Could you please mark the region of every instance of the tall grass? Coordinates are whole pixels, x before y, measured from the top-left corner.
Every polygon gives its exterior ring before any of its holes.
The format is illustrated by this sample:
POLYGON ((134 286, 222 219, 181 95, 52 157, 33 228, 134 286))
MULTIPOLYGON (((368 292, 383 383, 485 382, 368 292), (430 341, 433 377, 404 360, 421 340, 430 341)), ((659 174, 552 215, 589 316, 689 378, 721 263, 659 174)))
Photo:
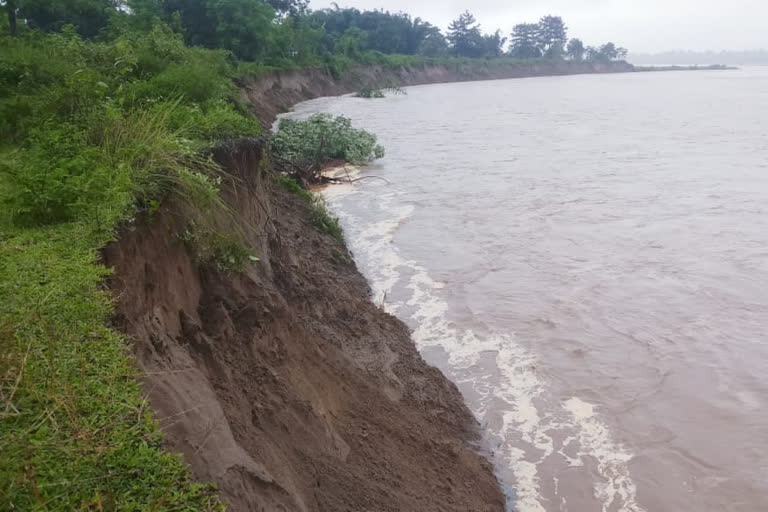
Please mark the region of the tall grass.
POLYGON ((172 31, 159 27, 149 33, 126 35, 111 43, 85 42, 72 33, 43 35, 32 33, 16 39, 0 37, 0 384, 0 510, 220 510, 213 488, 193 482, 182 459, 163 450, 161 433, 138 386, 137 375, 124 339, 107 326, 113 302, 101 283, 109 271, 97 263, 98 249, 112 239, 117 224, 143 210, 153 211, 169 200, 177 202, 193 220, 182 235, 194 233, 197 252, 222 270, 239 269, 255 258, 236 229, 222 230, 229 213, 218 193, 225 175, 201 150, 219 138, 259 133, 258 122, 240 112, 231 97, 235 71, 224 53, 185 47, 172 31))

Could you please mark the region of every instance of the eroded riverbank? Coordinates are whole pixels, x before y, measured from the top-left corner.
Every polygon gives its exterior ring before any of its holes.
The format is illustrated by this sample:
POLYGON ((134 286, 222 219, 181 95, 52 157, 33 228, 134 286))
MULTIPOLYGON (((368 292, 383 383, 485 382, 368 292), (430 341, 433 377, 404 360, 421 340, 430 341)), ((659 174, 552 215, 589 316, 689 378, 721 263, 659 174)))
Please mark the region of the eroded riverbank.
POLYGON ((749 69, 545 78, 408 88, 407 95, 371 101, 354 98, 326 98, 299 105, 291 115, 300 116, 319 111, 350 116, 363 128, 376 132, 388 150, 386 158, 362 172, 387 178, 329 190, 328 200, 341 219, 360 268, 372 284, 375 300, 409 324, 423 355, 456 382, 495 446, 494 464, 508 487, 517 491, 518 510, 586 512, 596 510, 646 511, 759 510, 766 502, 763 417, 760 399, 768 392, 759 376, 768 356, 762 335, 767 307, 761 290, 768 282, 765 255, 765 148, 763 120, 768 118, 765 72, 749 69), (721 97, 723 83, 740 94, 721 97))

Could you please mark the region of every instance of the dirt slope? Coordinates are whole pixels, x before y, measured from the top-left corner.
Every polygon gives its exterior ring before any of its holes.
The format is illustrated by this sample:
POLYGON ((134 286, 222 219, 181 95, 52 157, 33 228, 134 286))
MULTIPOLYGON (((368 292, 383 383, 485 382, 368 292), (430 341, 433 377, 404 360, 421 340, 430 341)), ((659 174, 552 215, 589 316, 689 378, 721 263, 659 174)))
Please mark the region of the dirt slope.
POLYGON ((273 72, 261 75, 254 79, 246 80, 240 85, 243 99, 250 109, 266 126, 270 126, 277 116, 297 103, 318 97, 340 95, 358 91, 364 85, 376 87, 392 84, 403 86, 465 81, 582 74, 633 72, 635 67, 624 62, 591 63, 585 62, 544 62, 531 64, 497 63, 490 64, 479 61, 471 64, 460 64, 451 66, 439 65, 405 68, 396 70, 377 66, 366 66, 345 71, 337 80, 325 69, 315 69, 273 72))
POLYGON ((247 236, 261 258, 243 275, 227 275, 196 263, 176 236, 183 221, 169 211, 160 211, 150 221, 140 220, 104 251, 105 262, 115 269, 110 285, 117 299, 117 325, 131 337, 146 393, 168 436, 169 449, 183 454, 197 478, 216 482, 233 511, 502 511, 505 502, 489 464, 476 452, 476 425, 455 386, 420 357, 404 324, 372 305, 365 280, 347 257, 345 246, 311 226, 303 202, 275 185, 259 140, 245 140, 215 150, 216 159, 241 180, 227 195, 231 205, 248 225, 247 236))

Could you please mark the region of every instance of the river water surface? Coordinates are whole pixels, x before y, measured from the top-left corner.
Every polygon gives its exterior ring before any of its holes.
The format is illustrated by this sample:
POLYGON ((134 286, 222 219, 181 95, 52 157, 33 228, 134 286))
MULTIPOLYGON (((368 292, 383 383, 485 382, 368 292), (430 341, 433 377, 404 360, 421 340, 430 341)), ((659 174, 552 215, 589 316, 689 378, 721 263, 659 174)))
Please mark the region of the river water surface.
POLYGON ((298 105, 292 117, 321 111, 344 115, 377 134, 388 154, 361 174, 383 176, 325 190, 331 209, 340 217, 358 265, 370 281, 375 300, 410 325, 422 354, 457 383, 485 432, 500 480, 509 491, 510 510, 576 512, 606 511, 653 512, 768 511, 768 69, 553 77, 422 86, 385 99, 325 98, 298 105))

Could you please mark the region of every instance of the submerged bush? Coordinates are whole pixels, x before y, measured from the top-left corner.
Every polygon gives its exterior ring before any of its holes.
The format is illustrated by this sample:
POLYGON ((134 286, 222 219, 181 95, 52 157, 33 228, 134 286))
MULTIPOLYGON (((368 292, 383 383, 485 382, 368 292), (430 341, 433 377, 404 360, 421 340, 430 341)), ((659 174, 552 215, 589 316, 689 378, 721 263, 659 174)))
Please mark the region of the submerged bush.
POLYGON ((283 158, 305 165, 321 166, 335 160, 340 160, 353 164, 362 165, 384 156, 384 150, 377 142, 376 136, 364 130, 352 128, 351 120, 343 116, 333 117, 328 114, 316 114, 305 120, 282 119, 278 131, 272 141, 273 149, 283 158))
POLYGON ((380 88, 376 88, 371 86, 365 86, 360 89, 356 95, 356 97, 364 98, 368 99, 375 98, 384 98, 385 96, 383 92, 380 88))
POLYGON ((395 95, 403 95, 407 93, 398 86, 391 82, 389 82, 382 86, 373 86, 367 85, 361 88, 356 95, 356 97, 369 99, 374 98, 385 98, 385 92, 395 95))

